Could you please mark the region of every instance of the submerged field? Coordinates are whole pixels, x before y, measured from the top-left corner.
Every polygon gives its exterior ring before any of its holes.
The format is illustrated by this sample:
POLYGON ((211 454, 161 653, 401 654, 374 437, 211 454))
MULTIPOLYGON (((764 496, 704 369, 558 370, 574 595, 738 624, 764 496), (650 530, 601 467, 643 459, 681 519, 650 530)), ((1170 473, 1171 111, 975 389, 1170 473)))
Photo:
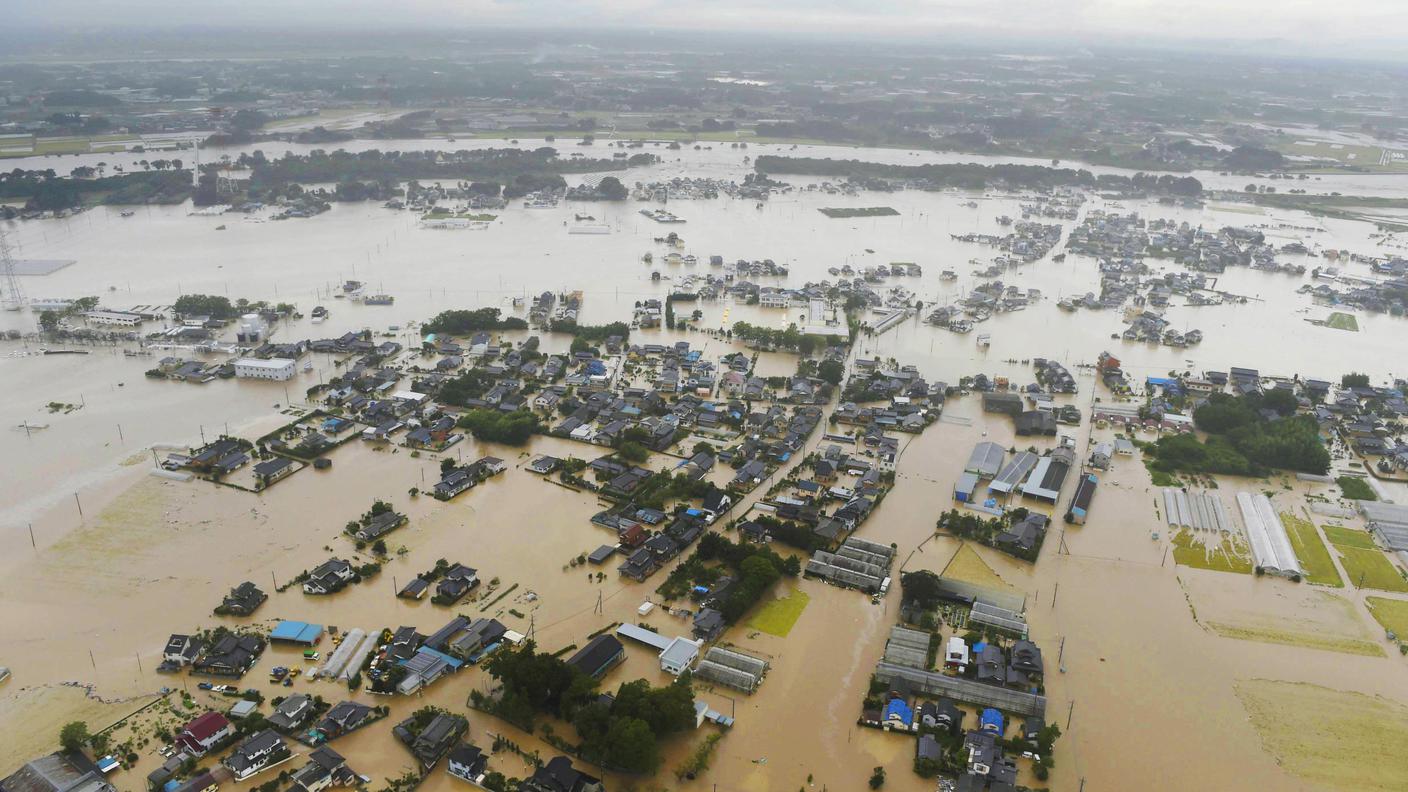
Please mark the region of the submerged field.
POLYGON ((1249 554, 1240 544, 1229 537, 1224 537, 1216 544, 1202 543, 1190 529, 1180 529, 1172 538, 1174 561, 1181 565, 1201 569, 1225 572, 1248 574, 1252 571, 1252 562, 1249 554))
POLYGON ((1232 639, 1374 657, 1384 656, 1383 648, 1351 601, 1322 589, 1270 578, 1248 578, 1236 596, 1229 597, 1222 577, 1202 574, 1180 575, 1195 619, 1213 634, 1232 639))
POLYGON ((1363 791, 1408 789, 1408 761, 1403 761, 1402 746, 1408 742, 1408 708, 1386 700, 1354 692, 1339 691, 1310 684, 1256 679, 1237 683, 1236 692, 1265 746, 1287 770, 1308 782, 1331 789, 1363 791))
POLYGON ((964 543, 958 549, 943 570, 941 576, 983 587, 999 589, 1007 588, 1008 584, 982 558, 970 544, 964 543))
POLYGON ((1331 328, 1356 332, 1359 330, 1357 319, 1351 314, 1340 312, 1332 312, 1326 320, 1326 325, 1331 328))

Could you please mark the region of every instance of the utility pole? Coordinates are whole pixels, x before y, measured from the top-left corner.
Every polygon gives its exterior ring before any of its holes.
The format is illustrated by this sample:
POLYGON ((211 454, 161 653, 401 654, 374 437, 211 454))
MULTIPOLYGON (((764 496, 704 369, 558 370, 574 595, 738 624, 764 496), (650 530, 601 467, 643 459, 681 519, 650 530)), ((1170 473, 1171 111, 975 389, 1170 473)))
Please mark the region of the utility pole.
POLYGON ((37 551, 37 545, 33 531, 32 522, 28 524, 29 533, 31 540, 32 548, 37 551))
POLYGON ((1069 731, 1073 716, 1074 700, 1070 701, 1070 706, 1068 710, 1068 718, 1066 730, 1069 731))
POLYGON ((83 511, 81 506, 81 502, 77 493, 75 491, 74 496, 80 517, 84 516, 83 515, 83 511))
POLYGON ((1056 603, 1057 596, 1059 589, 1059 581, 1054 585, 1053 592, 1053 596, 1051 604, 1053 610, 1056 603))

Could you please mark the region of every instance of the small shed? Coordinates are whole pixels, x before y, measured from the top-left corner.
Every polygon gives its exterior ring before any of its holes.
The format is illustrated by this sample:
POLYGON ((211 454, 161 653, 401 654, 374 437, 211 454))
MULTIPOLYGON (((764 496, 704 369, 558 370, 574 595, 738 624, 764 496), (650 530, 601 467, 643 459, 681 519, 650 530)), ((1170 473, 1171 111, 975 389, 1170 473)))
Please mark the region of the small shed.
POLYGON ((323 626, 299 621, 280 621, 274 628, 270 634, 270 640, 276 642, 285 642, 312 646, 320 640, 323 632, 323 626))
POLYGON ((954 499, 961 503, 972 503, 979 480, 978 475, 970 472, 966 472, 960 475, 954 488, 954 499))

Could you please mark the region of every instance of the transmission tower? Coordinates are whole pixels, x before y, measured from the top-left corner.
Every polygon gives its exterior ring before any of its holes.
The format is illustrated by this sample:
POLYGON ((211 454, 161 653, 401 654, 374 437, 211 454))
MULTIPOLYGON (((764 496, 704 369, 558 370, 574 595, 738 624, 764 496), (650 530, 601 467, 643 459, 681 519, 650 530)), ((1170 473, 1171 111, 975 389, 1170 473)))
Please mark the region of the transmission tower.
POLYGON ((15 265, 8 242, 5 229, 0 226, 0 277, 3 281, 3 293, 0 297, 0 304, 6 311, 18 311, 24 306, 25 302, 23 291, 19 283, 15 270, 15 265))

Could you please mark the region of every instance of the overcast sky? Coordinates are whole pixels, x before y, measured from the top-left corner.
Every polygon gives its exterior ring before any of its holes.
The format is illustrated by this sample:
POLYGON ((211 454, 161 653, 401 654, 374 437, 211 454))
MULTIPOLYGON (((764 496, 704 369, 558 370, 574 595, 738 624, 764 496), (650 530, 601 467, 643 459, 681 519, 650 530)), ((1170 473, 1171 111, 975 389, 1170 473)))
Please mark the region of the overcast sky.
POLYGON ((1280 40, 1291 51, 1353 55, 1356 45, 1383 51, 1408 50, 1408 0, 1023 0, 120 0, 4 0, 6 20, 26 26, 137 26, 145 28, 194 25, 311 28, 322 26, 433 27, 443 31, 450 27, 487 25, 737 30, 902 36, 908 37, 981 35, 1002 38, 1051 37, 1122 44, 1155 39, 1216 42, 1280 40))

